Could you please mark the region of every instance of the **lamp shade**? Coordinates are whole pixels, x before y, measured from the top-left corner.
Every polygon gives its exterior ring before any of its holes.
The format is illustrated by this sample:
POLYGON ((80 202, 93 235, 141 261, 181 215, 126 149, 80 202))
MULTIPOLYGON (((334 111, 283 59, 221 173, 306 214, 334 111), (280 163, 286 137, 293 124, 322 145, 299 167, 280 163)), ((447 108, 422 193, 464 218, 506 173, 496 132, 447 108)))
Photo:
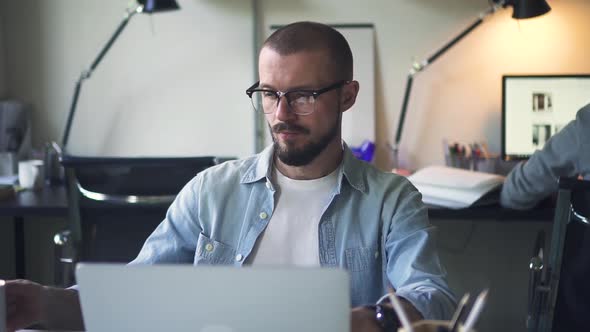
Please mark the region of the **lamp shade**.
POLYGON ((165 11, 176 10, 180 8, 175 0, 138 0, 138 3, 144 6, 143 11, 145 13, 151 13, 165 11))
POLYGON ((543 15, 551 10, 550 6, 549 6, 545 0, 514 0, 506 3, 513 6, 514 8, 512 17, 516 19, 522 19, 531 18, 543 15))

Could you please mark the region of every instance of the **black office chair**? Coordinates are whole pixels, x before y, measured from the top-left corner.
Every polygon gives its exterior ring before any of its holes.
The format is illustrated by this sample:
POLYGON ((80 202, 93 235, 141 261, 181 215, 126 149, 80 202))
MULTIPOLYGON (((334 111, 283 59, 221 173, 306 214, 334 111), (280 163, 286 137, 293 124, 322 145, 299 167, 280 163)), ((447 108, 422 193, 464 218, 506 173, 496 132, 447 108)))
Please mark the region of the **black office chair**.
POLYGON ((590 330, 590 181, 578 180, 570 178, 560 178, 559 183, 559 188, 551 240, 551 248, 548 253, 544 248, 544 234, 540 233, 537 240, 533 257, 530 262, 531 273, 529 295, 529 314, 527 318, 527 327, 529 331, 585 331, 590 330))
POLYGON ((74 265, 78 262, 128 262, 135 258, 145 240, 163 219, 170 204, 181 189, 199 172, 218 163, 218 159, 213 157, 167 158, 99 158, 64 155, 60 160, 65 170, 68 192, 69 214, 69 228, 55 235, 54 239, 56 254, 55 284, 65 287, 74 283, 74 265))

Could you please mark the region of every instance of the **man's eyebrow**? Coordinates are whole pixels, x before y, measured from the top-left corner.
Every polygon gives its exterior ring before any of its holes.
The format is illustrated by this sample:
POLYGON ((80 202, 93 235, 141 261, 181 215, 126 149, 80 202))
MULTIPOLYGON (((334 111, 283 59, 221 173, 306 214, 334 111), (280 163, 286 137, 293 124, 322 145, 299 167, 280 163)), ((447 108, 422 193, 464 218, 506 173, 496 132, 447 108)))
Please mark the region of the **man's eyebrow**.
POLYGON ((266 84, 260 83, 258 87, 259 88, 264 89, 275 90, 276 92, 276 89, 270 85, 266 84))
MULTIPOLYGON (((287 90, 283 91, 284 92, 301 90, 308 91, 313 91, 317 89, 310 87, 310 85, 298 85, 300 86, 295 86, 291 87, 287 90)), ((272 90, 274 91, 278 91, 277 89, 270 85, 261 83, 260 85, 259 83, 259 88, 264 89, 272 90)))

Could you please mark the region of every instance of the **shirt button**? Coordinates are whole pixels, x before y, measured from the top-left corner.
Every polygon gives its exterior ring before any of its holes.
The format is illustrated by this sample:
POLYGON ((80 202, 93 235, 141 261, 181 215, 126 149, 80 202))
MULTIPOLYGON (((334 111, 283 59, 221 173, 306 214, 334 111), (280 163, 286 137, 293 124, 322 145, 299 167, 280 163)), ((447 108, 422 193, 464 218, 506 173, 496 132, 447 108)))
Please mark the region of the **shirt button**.
POLYGON ((212 244, 211 243, 207 243, 205 246, 205 250, 209 252, 213 250, 214 248, 212 244))
POLYGON ((375 257, 376 260, 379 256, 379 252, 377 250, 374 255, 375 257))
POLYGON ((236 255, 235 259, 238 263, 239 262, 243 259, 243 256, 240 254, 239 254, 237 255, 236 255))
POLYGON ((270 181, 267 181, 265 184, 267 188, 268 189, 272 189, 272 187, 270 181))
POLYGON ((263 212, 262 211, 259 215, 260 219, 266 219, 268 217, 267 213, 263 212))

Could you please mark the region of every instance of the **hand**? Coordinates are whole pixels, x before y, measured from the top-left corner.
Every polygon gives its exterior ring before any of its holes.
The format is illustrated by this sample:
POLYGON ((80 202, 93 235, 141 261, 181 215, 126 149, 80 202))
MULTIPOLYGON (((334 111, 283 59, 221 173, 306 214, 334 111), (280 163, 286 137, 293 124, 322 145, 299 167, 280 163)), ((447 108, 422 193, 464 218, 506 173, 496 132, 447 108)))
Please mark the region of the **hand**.
POLYGON ((403 309, 411 324, 412 323, 425 319, 424 318, 420 312, 407 300, 405 298, 399 297, 400 302, 403 309))
POLYGON ((25 328, 33 324, 42 323, 45 317, 43 306, 44 287, 36 283, 25 280, 14 280, 6 282, 5 288, 7 311, 7 331, 11 332, 16 330, 25 328))
POLYGON ((371 309, 364 307, 357 307, 352 309, 351 314, 351 332, 380 332, 382 331, 375 317, 375 311, 371 309))
POLYGON ((7 310, 7 331, 12 332, 16 330, 26 328, 34 324, 39 324, 48 329, 57 330, 84 330, 84 326, 82 316, 78 294, 77 290, 64 289, 49 287, 25 280, 14 280, 7 281, 5 286, 7 310))
MULTIPOLYGON (((365 332, 381 332, 382 328, 376 319, 375 310, 365 307, 357 307, 352 309, 351 314, 351 332, 356 332, 360 331, 365 332)), ((424 319, 420 313, 410 302, 405 299, 400 297, 399 299, 403 309, 411 323, 424 319)), ((381 306, 387 306, 393 309, 389 303, 382 303, 381 306)))

